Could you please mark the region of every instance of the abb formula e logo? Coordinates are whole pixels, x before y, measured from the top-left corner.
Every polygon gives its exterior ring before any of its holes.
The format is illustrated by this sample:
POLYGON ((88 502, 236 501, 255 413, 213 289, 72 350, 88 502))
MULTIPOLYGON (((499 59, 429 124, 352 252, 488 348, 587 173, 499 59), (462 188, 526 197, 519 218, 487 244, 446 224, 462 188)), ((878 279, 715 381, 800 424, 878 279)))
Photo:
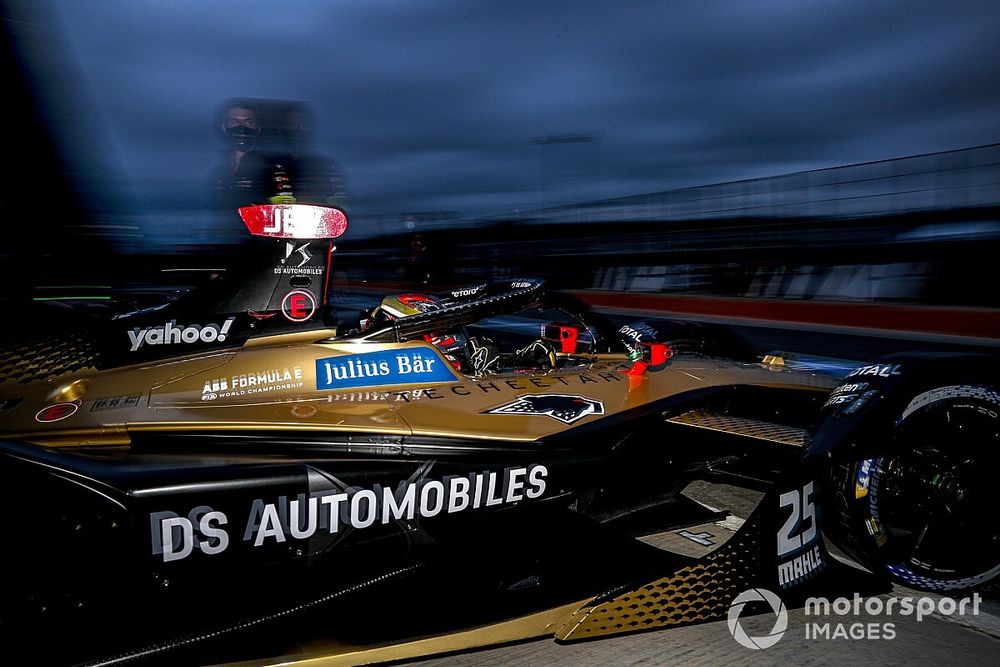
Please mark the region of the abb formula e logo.
POLYGON ((536 394, 523 396, 512 402, 489 410, 481 414, 499 414, 540 415, 549 417, 565 424, 571 424, 588 415, 599 415, 604 414, 604 407, 601 401, 577 395, 547 394, 536 394))
POLYGON ((284 298, 282 302, 282 312, 286 319, 293 322, 303 322, 309 320, 315 312, 317 307, 314 295, 309 290, 297 289, 289 292, 284 298))

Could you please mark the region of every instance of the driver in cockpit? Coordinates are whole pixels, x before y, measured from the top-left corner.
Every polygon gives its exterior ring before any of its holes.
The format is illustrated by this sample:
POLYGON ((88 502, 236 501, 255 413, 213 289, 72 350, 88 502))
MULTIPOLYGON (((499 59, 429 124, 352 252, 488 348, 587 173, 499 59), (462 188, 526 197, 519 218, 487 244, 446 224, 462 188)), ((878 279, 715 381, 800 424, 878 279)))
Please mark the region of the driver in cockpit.
MULTIPOLYGON (((558 358, 555 347, 549 341, 542 339, 535 340, 511 353, 504 353, 494 340, 486 336, 469 334, 465 326, 457 332, 424 334, 423 339, 436 347, 455 369, 467 374, 478 376, 507 372, 546 371, 557 367, 558 358)), ((397 319, 442 309, 448 305, 441 298, 427 294, 400 294, 385 297, 377 308, 361 320, 361 331, 374 330, 388 325, 397 319)))

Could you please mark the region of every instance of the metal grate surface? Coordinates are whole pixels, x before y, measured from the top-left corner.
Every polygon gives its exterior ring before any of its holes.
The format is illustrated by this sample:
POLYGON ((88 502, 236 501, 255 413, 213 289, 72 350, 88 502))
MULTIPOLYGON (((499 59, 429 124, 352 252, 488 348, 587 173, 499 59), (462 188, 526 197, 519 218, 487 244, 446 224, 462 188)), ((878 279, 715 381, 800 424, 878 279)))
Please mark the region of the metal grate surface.
POLYGON ((809 434, 806 429, 754 419, 733 416, 701 409, 695 409, 666 419, 671 423, 694 427, 798 447, 803 447, 808 443, 809 434))
POLYGON ((725 616, 734 597, 743 591, 754 586, 756 571, 759 567, 760 548, 758 523, 755 519, 753 525, 747 525, 723 546, 692 565, 682 568, 670 576, 656 580, 612 599, 578 611, 556 634, 557 639, 565 641, 581 640, 610 635, 721 619, 725 616))

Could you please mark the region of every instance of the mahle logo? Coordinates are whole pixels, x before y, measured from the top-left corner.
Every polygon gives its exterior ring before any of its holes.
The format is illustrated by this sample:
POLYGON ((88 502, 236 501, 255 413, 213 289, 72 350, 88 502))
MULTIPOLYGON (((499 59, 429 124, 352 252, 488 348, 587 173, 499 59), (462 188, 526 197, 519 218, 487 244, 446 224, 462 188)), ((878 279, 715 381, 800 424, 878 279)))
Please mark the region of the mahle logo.
POLYGON ((764 588, 755 588, 743 592, 734 599, 729 609, 727 622, 730 633, 737 642, 747 648, 754 650, 766 649, 774 645, 781 639, 787 628, 788 622, 788 614, 783 601, 774 593, 764 588), (769 633, 763 636, 749 636, 740 623, 740 617, 745 606, 751 602, 764 602, 768 604, 776 616, 775 622, 769 633))

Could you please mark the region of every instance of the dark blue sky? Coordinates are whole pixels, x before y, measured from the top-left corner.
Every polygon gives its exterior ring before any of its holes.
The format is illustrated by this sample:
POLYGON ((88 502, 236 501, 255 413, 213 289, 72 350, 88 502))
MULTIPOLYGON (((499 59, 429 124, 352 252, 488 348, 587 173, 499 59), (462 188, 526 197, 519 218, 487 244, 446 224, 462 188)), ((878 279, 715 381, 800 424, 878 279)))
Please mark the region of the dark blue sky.
POLYGON ((93 115, 111 144, 109 159, 139 197, 155 200, 201 187, 217 146, 210 119, 220 99, 235 96, 309 101, 319 118, 319 146, 343 164, 359 212, 393 215, 409 211, 497 212, 567 197, 624 195, 1000 141, 1000 2, 745 1, 713 2, 505 2, 381 0, 275 1, 51 0, 94 108, 93 115), (535 138, 569 133, 591 135, 595 144, 559 147, 531 144, 535 138))

